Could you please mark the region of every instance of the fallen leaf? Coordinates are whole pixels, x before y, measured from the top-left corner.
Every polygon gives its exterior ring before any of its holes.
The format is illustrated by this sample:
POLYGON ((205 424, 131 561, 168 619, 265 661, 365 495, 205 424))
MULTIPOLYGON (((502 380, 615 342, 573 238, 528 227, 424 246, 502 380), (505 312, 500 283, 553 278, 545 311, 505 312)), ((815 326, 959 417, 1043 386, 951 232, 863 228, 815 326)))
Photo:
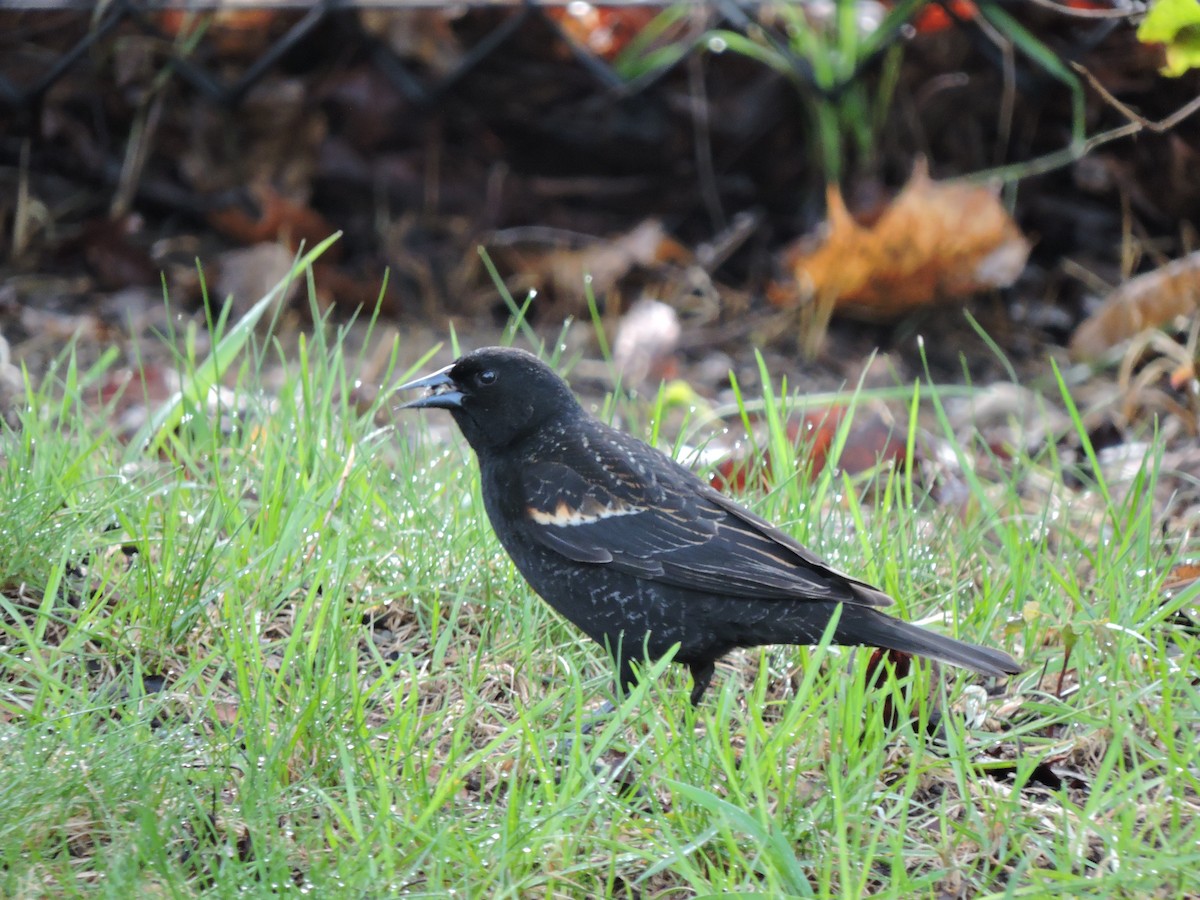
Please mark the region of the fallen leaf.
POLYGON ((197 30, 202 29, 205 40, 211 43, 220 58, 258 58, 274 37, 272 27, 279 16, 278 11, 266 9, 234 9, 218 9, 206 15, 183 9, 165 10, 157 14, 157 26, 167 35, 183 40, 192 38, 197 30))
POLYGON ((439 78, 449 77, 462 65, 463 49, 454 29, 454 20, 462 16, 462 8, 449 8, 435 9, 360 9, 357 14, 363 31, 385 44, 395 56, 405 61, 418 63, 439 78))
POLYGON ((53 344, 67 344, 74 341, 82 341, 106 344, 113 342, 118 333, 109 323, 92 313, 71 314, 39 309, 32 306, 22 306, 20 310, 19 322, 28 334, 37 336, 53 344))
POLYGON ((378 308, 384 315, 396 315, 402 310, 402 294, 391 280, 384 279, 378 271, 357 274, 319 259, 313 267, 314 279, 317 283, 317 301, 319 308, 323 310, 335 305, 349 313, 378 308))
POLYGON ((662 12, 655 8, 597 6, 589 3, 571 3, 560 7, 548 6, 543 9, 543 14, 556 23, 570 42, 610 62, 662 12))
POLYGON ((690 258, 685 248, 667 235, 661 222, 650 218, 628 232, 600 242, 581 251, 554 253, 548 259, 550 279, 559 291, 580 289, 585 275, 591 276, 594 291, 599 295, 606 291, 636 265, 649 266, 659 262, 685 262, 690 258))
MULTIPOLYGON (((249 186, 253 203, 240 199, 242 206, 269 205, 275 193, 302 210, 310 198, 322 148, 330 130, 324 103, 314 103, 313 86, 299 77, 289 77, 273 72, 252 83, 238 106, 238 139, 229 139, 229 111, 200 104, 188 115, 187 141, 181 146, 177 164, 180 177, 194 193, 199 194, 206 210, 215 210, 226 195, 230 206, 240 201, 234 199, 249 186)), ((251 209, 251 218, 257 217, 260 211, 251 209)), ((253 244, 268 237, 244 241, 253 244)))
POLYGON ((969 0, 949 0, 945 6, 935 3, 931 3, 922 7, 912 20, 912 25, 918 34, 931 34, 941 32, 957 26, 959 20, 966 21, 974 20, 978 12, 974 3, 969 0))
MULTIPOLYGON (((850 426, 837 464, 847 475, 856 476, 889 462, 898 467, 903 464, 907 454, 906 435, 902 427, 895 424, 883 409, 858 410, 850 426)), ((826 467, 830 451, 846 413, 845 406, 835 406, 810 411, 786 421, 785 428, 788 439, 797 449, 797 456, 810 480, 815 479, 826 467)), ((770 490, 771 459, 769 450, 763 450, 759 461, 747 456, 743 449, 728 455, 714 464, 710 482, 716 489, 743 492, 746 488, 751 472, 757 470, 763 490, 770 490)), ((758 442, 758 446, 766 446, 764 440, 758 442)))
POLYGON ((109 291, 133 285, 155 284, 159 278, 159 272, 146 249, 133 239, 141 224, 137 217, 126 216, 119 219, 97 218, 86 223, 78 239, 67 244, 70 250, 82 249, 82 254, 99 287, 109 291))
POLYGON ((1192 562, 1180 562, 1169 573, 1163 585, 1164 590, 1176 592, 1181 591, 1200 581, 1200 563, 1192 562))
POLYGON ((827 189, 828 220, 823 237, 805 239, 786 252, 784 261, 795 281, 772 287, 771 300, 781 306, 815 304, 858 319, 889 322, 927 305, 965 298, 980 290, 1010 286, 1022 271, 1031 246, 991 189, 962 182, 935 182, 929 178, 926 164, 920 160, 909 183, 871 226, 860 225, 848 211, 836 184, 827 189))
POLYGON ((1077 327, 1068 344, 1070 355, 1077 359, 1095 359, 1119 343, 1133 337, 1144 330, 1164 325, 1176 316, 1194 314, 1200 307, 1200 250, 1175 260, 1155 270, 1133 278, 1110 293, 1100 308, 1077 327))
MULTIPOLYGON (((248 245, 282 241, 294 251, 302 244, 309 247, 325 239, 336 230, 325 218, 311 208, 288 199, 268 184, 261 183, 250 187, 257 210, 249 209, 241 205, 232 205, 210 212, 208 218, 211 225, 226 236, 248 245)), ((326 261, 335 261, 340 255, 339 244, 333 244, 324 255, 326 261)))
POLYGON ((556 298, 582 298, 586 277, 590 278, 591 291, 601 300, 624 278, 637 268, 653 268, 662 263, 688 265, 692 258, 687 249, 668 235, 660 220, 646 219, 628 232, 604 239, 597 239, 580 249, 537 246, 530 240, 515 239, 503 232, 495 234, 487 247, 499 267, 520 277, 509 287, 515 295, 529 289, 547 291, 556 298))

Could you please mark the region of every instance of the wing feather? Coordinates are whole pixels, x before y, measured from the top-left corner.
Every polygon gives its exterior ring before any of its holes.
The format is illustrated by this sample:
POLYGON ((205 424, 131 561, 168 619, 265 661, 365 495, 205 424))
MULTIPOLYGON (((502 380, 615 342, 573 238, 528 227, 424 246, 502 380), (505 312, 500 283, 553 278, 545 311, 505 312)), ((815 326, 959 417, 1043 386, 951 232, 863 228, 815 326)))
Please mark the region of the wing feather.
POLYGON ((788 535, 698 479, 694 474, 651 448, 620 433, 608 429, 590 434, 582 449, 572 454, 557 453, 555 462, 533 460, 523 468, 526 526, 536 541, 574 561, 610 566, 616 570, 689 589, 757 599, 788 599, 837 600, 873 606, 888 605, 892 600, 875 588, 837 572, 788 535))

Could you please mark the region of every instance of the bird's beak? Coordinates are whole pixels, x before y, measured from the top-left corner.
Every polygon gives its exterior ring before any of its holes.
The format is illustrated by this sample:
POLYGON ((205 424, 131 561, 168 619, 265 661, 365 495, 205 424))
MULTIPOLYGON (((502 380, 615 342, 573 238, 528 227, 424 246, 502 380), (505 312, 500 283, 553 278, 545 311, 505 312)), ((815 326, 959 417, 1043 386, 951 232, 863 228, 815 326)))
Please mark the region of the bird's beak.
POLYGON ((432 391, 425 396, 401 405, 398 409, 425 408, 457 409, 461 407, 464 395, 449 374, 453 367, 453 364, 438 371, 400 386, 397 390, 406 390, 422 388, 432 391))

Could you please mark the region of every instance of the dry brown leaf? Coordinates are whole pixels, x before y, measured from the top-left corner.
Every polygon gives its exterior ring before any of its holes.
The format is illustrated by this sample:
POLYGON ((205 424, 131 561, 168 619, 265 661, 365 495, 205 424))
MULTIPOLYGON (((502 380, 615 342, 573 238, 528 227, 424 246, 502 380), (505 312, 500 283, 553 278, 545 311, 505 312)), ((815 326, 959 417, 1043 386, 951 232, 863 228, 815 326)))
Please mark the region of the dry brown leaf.
POLYGON ((848 316, 873 321, 891 321, 923 306, 966 297, 980 290, 1011 285, 1023 269, 1030 245, 991 189, 961 182, 936 182, 929 178, 927 165, 919 160, 908 184, 872 226, 860 225, 848 211, 836 184, 827 190, 828 220, 823 238, 805 239, 786 253, 785 263, 795 279, 793 284, 776 285, 770 298, 779 305, 790 306, 815 302, 848 316))
POLYGON ((438 77, 448 77, 462 65, 463 49, 454 31, 453 20, 462 16, 462 10, 454 8, 436 9, 362 9, 357 13, 360 25, 366 33, 386 44, 393 54, 404 60, 418 62, 438 77))
POLYGON ((1200 563, 1192 562, 1181 562, 1174 566, 1163 585, 1164 590, 1178 592, 1190 587, 1194 583, 1200 581, 1200 563))
POLYGON ((590 286, 596 298, 605 298, 621 281, 638 268, 652 269, 661 264, 688 265, 692 259, 690 252, 667 233, 661 221, 651 218, 643 221, 628 232, 603 239, 592 240, 584 248, 547 247, 529 242, 516 242, 499 232, 488 244, 489 251, 503 271, 514 273, 517 277, 508 284, 514 295, 533 288, 557 298, 583 298, 586 277, 590 277, 590 286))
MULTIPOLYGON (((312 208, 289 199, 268 184, 262 183, 251 186, 250 190, 258 206, 257 217, 241 205, 232 205, 209 212, 208 222, 224 235, 248 245, 282 241, 294 251, 302 245, 310 247, 323 240, 336 230, 327 220, 312 208)), ((336 260, 340 255, 339 245, 335 244, 326 251, 324 258, 336 260)))
POLYGON ((322 105, 313 102, 312 86, 300 78, 270 73, 251 86, 238 108, 238 134, 231 140, 229 111, 200 104, 187 117, 187 137, 177 160, 180 175, 194 193, 205 195, 215 195, 264 184, 296 203, 306 203, 311 194, 319 157, 329 133, 328 115, 322 105))
POLYGON ((273 38, 272 27, 279 17, 278 11, 263 9, 233 9, 216 10, 206 15, 182 9, 165 10, 157 14, 158 27, 166 34, 176 38, 190 38, 197 29, 203 28, 205 39, 212 43, 220 57, 256 58, 262 54, 273 38))
POLYGON ((104 217, 93 219, 85 223, 78 239, 67 244, 69 250, 80 249, 100 289, 116 290, 132 285, 155 284, 159 278, 159 271, 148 252, 136 238, 141 226, 140 217, 126 215, 115 219, 104 217))
POLYGON ((1146 329, 1154 328, 1167 323, 1176 316, 1193 314, 1200 309, 1200 250, 1175 260, 1155 270, 1133 278, 1110 293, 1100 308, 1077 327, 1069 342, 1070 355, 1076 359, 1091 359, 1101 356, 1114 346, 1146 329))
POLYGON ((580 291, 586 274, 591 276, 593 289, 598 296, 602 295, 635 266, 650 266, 660 262, 686 262, 689 256, 683 247, 667 235, 661 222, 655 219, 647 219, 630 231, 578 251, 555 250, 545 258, 548 279, 558 292, 580 291))
POLYGON ((22 328, 29 334, 53 344, 66 344, 76 340, 104 344, 112 342, 118 333, 109 322, 92 313, 71 314, 42 309, 32 306, 22 306, 19 311, 19 320, 22 328))
POLYGON ((347 312, 374 309, 377 304, 380 311, 386 315, 395 315, 401 311, 401 293, 391 280, 384 281, 378 271, 368 271, 362 274, 349 271, 319 259, 313 266, 314 276, 317 283, 317 304, 323 310, 334 304, 347 312))

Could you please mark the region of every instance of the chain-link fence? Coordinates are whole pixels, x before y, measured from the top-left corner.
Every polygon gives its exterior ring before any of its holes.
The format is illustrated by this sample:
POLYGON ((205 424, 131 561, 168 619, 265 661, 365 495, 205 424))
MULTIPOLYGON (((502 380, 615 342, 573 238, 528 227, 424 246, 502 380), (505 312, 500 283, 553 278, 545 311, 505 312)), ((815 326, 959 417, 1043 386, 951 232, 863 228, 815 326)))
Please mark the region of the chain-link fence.
MULTIPOLYGON (((931 159, 938 178, 1061 152, 1068 164, 1083 135, 1109 126, 1116 116, 1067 64, 1077 60, 1126 89, 1121 98, 1153 119, 1178 109, 1180 86, 1146 78, 1155 71, 1127 21, 1133 0, 1088 0, 1088 17, 1071 17, 1028 0, 857 2, 861 32, 887 31, 828 82, 813 68, 842 52, 831 40, 821 55, 806 54, 784 6, 817 23, 844 5, 818 0, 789 4, 720 0, 708 3, 469 2, 454 4, 349 0, 222 2, 127 0, 0 0, 0 239, 14 258, 40 232, 58 246, 78 230, 48 224, 118 221, 135 207, 165 232, 180 220, 216 227, 234 243, 262 240, 260 230, 234 231, 214 215, 237 206, 265 218, 263 193, 243 189, 264 184, 306 211, 317 210, 346 235, 347 256, 365 248, 385 258, 425 258, 445 234, 468 246, 484 231, 536 224, 584 235, 621 233, 654 216, 689 245, 710 240, 744 210, 756 211, 764 246, 811 227, 820 217, 824 181, 839 180, 822 154, 818 113, 837 112, 865 82, 862 117, 843 116, 830 127, 850 135, 839 147, 879 184, 903 184, 918 154, 931 159), (423 216, 419 227, 389 238, 380 221, 423 216), (1004 35, 992 22, 1021 20, 1004 35), (933 36, 922 29, 936 19, 944 30, 933 36), (903 13, 903 27, 880 26, 903 13)), ((1057 239, 1068 251, 1085 242, 1044 199, 1038 210, 1042 248, 1057 239)), ((1145 139, 1138 164, 1152 176, 1169 172, 1174 144, 1145 139)), ((1177 221, 1191 195, 1173 184, 1153 195, 1173 204, 1160 220, 1177 221)), ((764 268, 750 260, 747 280, 764 268)))
POLYGON ((420 59, 420 17, 446 4, 365 0, 319 0, 313 4, 286 0, 257 0, 253 3, 114 0, 98 4, 81 0, 9 0, 0 10, 0 105, 19 122, 35 112, 49 91, 70 72, 97 68, 109 59, 108 49, 126 39, 157 41, 162 67, 219 105, 237 105, 258 82, 318 28, 332 28, 348 48, 369 54, 376 68, 413 103, 431 104, 488 58, 503 52, 512 35, 535 20, 559 40, 562 52, 575 56, 601 87, 637 90, 683 59, 706 28, 716 25, 743 29, 753 23, 747 9, 758 5, 728 1, 694 6, 687 11, 693 27, 674 31, 679 50, 667 64, 633 79, 619 68, 610 49, 616 41, 635 39, 639 36, 604 34, 614 26, 589 21, 589 15, 615 16, 633 9, 659 12, 667 3, 618 4, 598 10, 585 4, 546 2, 471 3, 454 5, 456 18, 472 17, 488 25, 475 25, 470 44, 459 48, 450 64, 437 68, 420 59), (598 52, 590 45, 594 40, 609 46, 598 52), (262 34, 245 34, 260 27, 268 30, 262 34), (406 29, 414 45, 405 44, 406 29))

